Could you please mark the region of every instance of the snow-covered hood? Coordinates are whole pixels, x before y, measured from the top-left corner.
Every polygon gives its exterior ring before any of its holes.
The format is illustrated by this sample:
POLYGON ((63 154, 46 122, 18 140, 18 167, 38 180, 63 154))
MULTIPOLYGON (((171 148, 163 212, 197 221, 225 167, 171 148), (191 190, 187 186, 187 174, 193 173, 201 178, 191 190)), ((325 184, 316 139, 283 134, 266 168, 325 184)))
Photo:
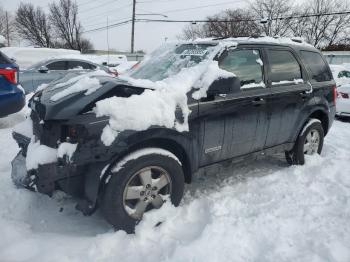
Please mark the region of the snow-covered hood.
POLYGON ((104 97, 109 97, 108 92, 113 92, 112 96, 121 96, 126 97, 133 93, 143 93, 143 88, 134 87, 125 81, 107 75, 105 76, 94 76, 89 89, 89 80, 82 81, 86 88, 80 90, 76 87, 74 90, 74 84, 64 85, 60 85, 63 81, 52 83, 34 95, 30 101, 30 107, 38 113, 41 119, 48 120, 69 119, 83 112, 91 110, 95 102, 104 97))

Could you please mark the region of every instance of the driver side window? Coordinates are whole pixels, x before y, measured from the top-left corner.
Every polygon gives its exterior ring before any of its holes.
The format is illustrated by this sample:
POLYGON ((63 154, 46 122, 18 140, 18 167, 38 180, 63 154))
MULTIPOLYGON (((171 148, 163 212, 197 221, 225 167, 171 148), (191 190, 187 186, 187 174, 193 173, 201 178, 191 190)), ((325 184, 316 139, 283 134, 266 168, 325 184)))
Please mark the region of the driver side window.
POLYGON ((243 90, 255 88, 264 88, 265 86, 263 76, 263 63, 261 57, 260 51, 252 49, 246 49, 242 50, 232 50, 228 51, 225 57, 219 61, 219 67, 222 69, 232 73, 237 77, 240 83, 240 89, 243 90))
POLYGON ((50 70, 67 70, 66 66, 66 62, 64 61, 57 61, 46 65, 46 67, 50 70))

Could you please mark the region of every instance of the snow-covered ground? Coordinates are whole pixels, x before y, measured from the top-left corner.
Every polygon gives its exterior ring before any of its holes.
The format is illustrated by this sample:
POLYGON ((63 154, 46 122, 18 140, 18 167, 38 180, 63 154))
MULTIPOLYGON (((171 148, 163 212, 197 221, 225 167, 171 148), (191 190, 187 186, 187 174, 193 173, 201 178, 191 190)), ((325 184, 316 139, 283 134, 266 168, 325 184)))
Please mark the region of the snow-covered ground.
POLYGON ((0 261, 133 261, 262 261, 350 261, 350 122, 336 121, 326 139, 322 156, 309 157, 305 166, 287 166, 282 157, 270 157, 262 160, 241 163, 224 167, 215 166, 197 176, 191 185, 186 186, 185 197, 178 209, 168 205, 147 215, 142 223, 136 227, 136 235, 128 235, 121 231, 114 233, 98 212, 91 217, 85 217, 74 208, 74 200, 58 191, 53 198, 23 189, 16 189, 10 178, 11 167, 10 162, 19 149, 11 136, 12 126, 24 120, 24 111, 8 117, 0 120, 0 261), (163 222, 158 228, 153 227, 160 217, 163 222))

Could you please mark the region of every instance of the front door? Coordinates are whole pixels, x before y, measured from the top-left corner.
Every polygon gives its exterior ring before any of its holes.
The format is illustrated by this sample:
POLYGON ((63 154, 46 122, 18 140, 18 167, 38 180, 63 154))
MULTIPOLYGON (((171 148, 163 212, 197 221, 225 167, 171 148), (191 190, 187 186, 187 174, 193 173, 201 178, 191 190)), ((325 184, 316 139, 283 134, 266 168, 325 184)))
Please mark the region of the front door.
POLYGON ((201 127, 203 134, 201 165, 209 164, 234 157, 244 155, 262 149, 265 143, 267 128, 266 97, 270 94, 265 87, 264 66, 261 52, 258 48, 249 47, 226 51, 219 59, 219 67, 234 74, 235 78, 234 85, 226 90, 231 90, 226 94, 221 94, 215 97, 213 101, 199 102, 199 114, 203 119, 201 127))

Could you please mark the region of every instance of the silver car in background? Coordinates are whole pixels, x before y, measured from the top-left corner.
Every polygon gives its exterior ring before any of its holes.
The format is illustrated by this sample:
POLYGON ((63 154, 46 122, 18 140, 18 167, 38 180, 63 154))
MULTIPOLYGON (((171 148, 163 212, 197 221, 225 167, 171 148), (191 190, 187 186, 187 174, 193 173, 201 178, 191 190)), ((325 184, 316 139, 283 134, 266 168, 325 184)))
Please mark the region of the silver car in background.
POLYGON ((110 74, 116 74, 103 65, 99 65, 86 60, 76 59, 64 59, 53 59, 42 61, 33 65, 27 69, 20 72, 19 77, 19 81, 26 93, 34 92, 40 84, 48 83, 54 80, 61 78, 70 73, 74 72, 79 73, 83 72, 87 72, 95 70, 102 70, 110 74))

